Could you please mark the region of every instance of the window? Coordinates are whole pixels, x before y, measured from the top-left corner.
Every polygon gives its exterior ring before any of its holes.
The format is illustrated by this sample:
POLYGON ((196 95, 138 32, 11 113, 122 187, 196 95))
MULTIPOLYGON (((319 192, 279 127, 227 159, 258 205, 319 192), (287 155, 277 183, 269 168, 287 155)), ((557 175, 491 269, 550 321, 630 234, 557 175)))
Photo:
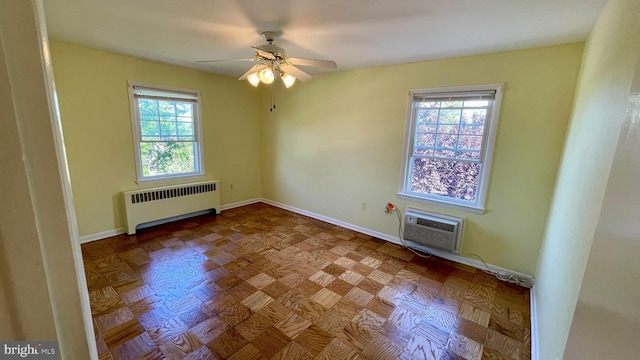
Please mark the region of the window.
POLYGON ((398 197, 405 199, 451 207, 478 213, 483 213, 498 118, 502 89, 502 84, 411 90, 406 122, 402 171, 398 197))
POLYGON ((202 150, 199 96, 197 91, 181 89, 176 89, 130 82, 129 90, 138 181, 142 181, 184 176, 202 175, 202 150))

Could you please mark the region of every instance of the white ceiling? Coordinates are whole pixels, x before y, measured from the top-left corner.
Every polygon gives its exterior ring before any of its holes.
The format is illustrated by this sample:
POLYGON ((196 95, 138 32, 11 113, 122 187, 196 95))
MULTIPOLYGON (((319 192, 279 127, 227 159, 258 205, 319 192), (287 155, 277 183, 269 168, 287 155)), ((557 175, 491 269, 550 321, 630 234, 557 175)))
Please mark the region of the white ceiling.
MULTIPOLYGON (((275 29, 283 34, 275 43, 285 48, 289 56, 337 61, 338 71, 352 69, 559 44, 585 40, 606 0, 290 0, 44 0, 49 36, 53 39, 232 76, 239 76, 251 67, 251 63, 235 62, 200 64, 196 60, 250 58, 254 56, 250 46, 265 43, 260 32, 275 29)), ((319 70, 303 68, 313 74, 319 70)))

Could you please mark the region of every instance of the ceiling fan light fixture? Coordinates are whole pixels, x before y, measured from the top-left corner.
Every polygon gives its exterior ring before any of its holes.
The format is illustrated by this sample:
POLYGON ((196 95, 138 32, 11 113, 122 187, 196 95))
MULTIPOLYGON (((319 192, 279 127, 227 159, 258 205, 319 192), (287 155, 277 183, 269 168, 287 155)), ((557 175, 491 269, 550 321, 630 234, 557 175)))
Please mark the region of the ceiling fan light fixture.
POLYGON ((260 78, 257 72, 255 72, 247 76, 247 79, 250 84, 254 87, 256 87, 258 86, 260 82, 260 78))
POLYGON ((296 78, 290 75, 283 72, 281 74, 281 78, 286 88, 289 88, 295 83, 296 79, 296 78))
POLYGON ((265 84, 269 84, 273 83, 274 79, 274 75, 272 69, 270 68, 266 68, 259 71, 258 76, 260 80, 261 81, 265 84))

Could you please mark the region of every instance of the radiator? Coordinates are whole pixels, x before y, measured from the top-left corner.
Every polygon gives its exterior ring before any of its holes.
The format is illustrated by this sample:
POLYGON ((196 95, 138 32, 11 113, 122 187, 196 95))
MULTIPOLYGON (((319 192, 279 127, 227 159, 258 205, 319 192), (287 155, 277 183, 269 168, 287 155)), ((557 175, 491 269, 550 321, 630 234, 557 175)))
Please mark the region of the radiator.
POLYGON ((205 210, 214 210, 218 215, 221 211, 220 206, 220 194, 218 180, 201 182, 135 190, 122 192, 124 199, 126 215, 126 230, 129 235, 135 234, 137 226, 144 223, 205 210))
POLYGON ((443 250, 454 253, 459 254, 460 251, 464 219, 415 209, 407 208, 404 221, 404 230, 403 237, 409 246, 428 249, 431 248, 443 250))

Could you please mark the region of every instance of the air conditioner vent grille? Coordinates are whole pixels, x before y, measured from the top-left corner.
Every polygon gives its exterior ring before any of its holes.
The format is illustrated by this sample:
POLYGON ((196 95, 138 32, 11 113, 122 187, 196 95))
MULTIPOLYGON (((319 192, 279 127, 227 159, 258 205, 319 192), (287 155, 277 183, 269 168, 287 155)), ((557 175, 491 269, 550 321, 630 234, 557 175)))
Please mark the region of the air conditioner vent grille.
POLYGON ((417 218, 417 224, 431 228, 440 230, 448 232, 454 232, 455 230, 455 225, 444 223, 438 221, 434 221, 429 219, 421 218, 417 218))
POLYGON ((454 253, 460 252, 464 220, 465 219, 411 208, 407 208, 405 215, 403 237, 408 246, 417 248, 436 249, 443 250, 454 253))

